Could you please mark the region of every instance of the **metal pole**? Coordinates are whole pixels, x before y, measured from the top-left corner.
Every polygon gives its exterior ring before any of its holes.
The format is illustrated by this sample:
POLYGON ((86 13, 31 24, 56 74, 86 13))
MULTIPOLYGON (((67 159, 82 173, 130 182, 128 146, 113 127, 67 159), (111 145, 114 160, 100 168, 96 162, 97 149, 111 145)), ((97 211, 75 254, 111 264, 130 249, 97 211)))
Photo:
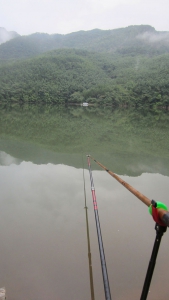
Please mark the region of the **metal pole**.
POLYGON ((156 232, 156 236, 152 253, 149 264, 145 280, 141 296, 140 300, 146 300, 147 298, 147 297, 153 274, 156 262, 156 260, 160 244, 161 240, 162 237, 164 232, 166 232, 166 227, 156 224, 155 227, 156 232))
POLYGON ((111 294, 109 284, 109 282, 107 270, 105 257, 103 244, 101 231, 99 217, 97 203, 96 199, 95 190, 92 174, 91 166, 90 161, 90 157, 91 156, 87 155, 88 165, 90 177, 91 187, 92 196, 93 200, 94 211, 96 224, 97 234, 99 247, 100 257, 102 272, 104 286, 105 298, 107 300, 111 300, 111 294))

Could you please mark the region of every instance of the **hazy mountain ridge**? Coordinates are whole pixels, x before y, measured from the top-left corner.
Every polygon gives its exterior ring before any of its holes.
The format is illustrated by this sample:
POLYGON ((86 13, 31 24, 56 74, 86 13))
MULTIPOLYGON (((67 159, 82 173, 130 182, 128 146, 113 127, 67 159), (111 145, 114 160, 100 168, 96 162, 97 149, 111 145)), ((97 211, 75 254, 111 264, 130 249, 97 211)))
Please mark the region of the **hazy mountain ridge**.
POLYGON ((97 29, 89 31, 81 31, 65 35, 54 34, 36 33, 29 36, 20 36, 0 45, 0 101, 28 103, 60 103, 64 104, 71 103, 75 103, 79 104, 86 101, 92 104, 118 106, 132 106, 140 109, 144 108, 157 110, 159 107, 169 109, 169 100, 168 96, 169 84, 169 32, 158 32, 152 27, 148 25, 142 25, 105 31, 97 29))
POLYGON ((19 34, 17 32, 13 31, 7 31, 5 28, 1 27, 0 28, 0 44, 4 43, 19 36, 19 34))
POLYGON ((19 36, 1 45, 0 46, 0 60, 9 60, 24 59, 41 54, 42 53, 61 48, 71 48, 89 50, 87 51, 101 52, 116 53, 124 55, 137 55, 141 54, 150 56, 169 53, 169 32, 159 32, 149 25, 138 25, 136 26, 131 26, 124 28, 109 30, 104 30, 96 29, 88 31, 80 31, 64 35, 58 34, 53 34, 51 35, 43 33, 37 33, 27 36, 19 36))

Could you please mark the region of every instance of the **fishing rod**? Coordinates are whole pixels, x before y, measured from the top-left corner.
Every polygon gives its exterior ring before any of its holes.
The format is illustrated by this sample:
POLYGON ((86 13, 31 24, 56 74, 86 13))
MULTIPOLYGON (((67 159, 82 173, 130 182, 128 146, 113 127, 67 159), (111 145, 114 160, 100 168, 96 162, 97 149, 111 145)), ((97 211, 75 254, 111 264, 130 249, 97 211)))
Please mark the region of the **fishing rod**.
POLYGON ((99 218, 98 209, 96 198, 95 189, 93 180, 91 167, 90 160, 90 155, 87 155, 88 166, 89 170, 91 186, 91 188, 93 203, 94 210, 96 225, 97 233, 99 248, 101 264, 103 280, 104 287, 105 297, 106 300, 111 300, 111 294, 109 284, 108 274, 107 272, 106 261, 105 257, 103 244, 101 230, 99 218))
MULTIPOLYGON (((88 211, 87 211, 88 209, 86 199, 86 191, 85 184, 84 167, 84 160, 83 163, 83 174, 84 190, 85 205, 84 209, 85 207, 86 223, 87 238, 88 250, 88 257, 89 269, 90 285, 91 296, 91 300, 95 300, 94 292, 93 275, 92 266, 92 262, 90 246, 90 239, 89 230, 88 215, 88 211)), ((83 161, 83 156, 82 159, 83 161)))
POLYGON ((169 212, 167 206, 161 202, 156 202, 153 200, 151 200, 138 191, 133 187, 126 182, 117 175, 108 169, 103 165, 91 156, 89 157, 96 162, 101 168, 105 170, 113 177, 119 182, 132 193, 140 200, 146 205, 150 208, 149 209, 150 214, 152 214, 154 220, 160 225, 169 227, 169 212), (155 207, 156 209, 156 210, 154 209, 155 207))
POLYGON ((153 218, 156 223, 155 228, 156 232, 156 236, 152 252, 147 271, 145 279, 141 296, 140 300, 146 300, 147 298, 148 293, 154 270, 157 256, 162 237, 163 235, 166 231, 169 226, 169 214, 167 206, 161 202, 157 202, 148 198, 127 183, 117 175, 108 169, 103 165, 91 156, 90 156, 101 168, 105 170, 113 177, 132 193, 140 200, 146 205, 149 207, 149 211, 153 218))

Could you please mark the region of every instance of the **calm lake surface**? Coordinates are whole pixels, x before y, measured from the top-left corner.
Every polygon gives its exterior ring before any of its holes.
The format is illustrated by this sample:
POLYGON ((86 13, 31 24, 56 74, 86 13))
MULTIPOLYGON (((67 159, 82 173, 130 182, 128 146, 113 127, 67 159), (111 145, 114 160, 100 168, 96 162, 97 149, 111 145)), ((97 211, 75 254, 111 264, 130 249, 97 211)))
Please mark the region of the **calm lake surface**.
MULTIPOLYGON (((36 106, 11 106, 7 105, 1 107, 0 118, 0 268, 0 287, 6 286, 8 300, 43 300, 47 299, 56 300, 83 300, 90 299, 90 292, 86 230, 84 203, 83 176, 83 167, 82 156, 84 161, 87 203, 88 208, 95 295, 95 299, 100 300, 104 299, 104 293, 96 231, 86 154, 89 153, 135 188, 151 199, 163 202, 169 207, 169 118, 168 114, 160 113, 135 112, 127 110, 98 109, 89 107, 75 108, 36 106)), ((97 200, 112 299, 121 300, 140 299, 142 288, 155 238, 154 221, 148 212, 148 208, 113 178, 91 161, 97 200)), ((169 235, 167 231, 162 240, 148 299, 153 300, 168 300, 169 235)))

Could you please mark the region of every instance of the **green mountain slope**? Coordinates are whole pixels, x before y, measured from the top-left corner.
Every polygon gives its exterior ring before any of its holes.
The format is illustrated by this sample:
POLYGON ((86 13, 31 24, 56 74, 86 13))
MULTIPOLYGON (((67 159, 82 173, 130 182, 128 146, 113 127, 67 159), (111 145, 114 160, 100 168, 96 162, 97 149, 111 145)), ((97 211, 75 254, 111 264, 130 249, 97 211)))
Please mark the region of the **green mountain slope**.
POLYGON ((169 32, 158 32, 152 27, 148 25, 141 25, 137 26, 129 26, 129 27, 111 30, 101 30, 97 29, 89 31, 81 31, 64 35, 56 34, 50 35, 42 33, 37 33, 27 36, 21 36, 9 41, 4 44, 0 45, 0 61, 22 59, 34 56, 52 50, 62 48, 71 48, 82 49, 90 51, 98 52, 117 53, 123 55, 137 55, 142 54, 151 56, 160 54, 169 53, 169 32))
POLYGON ((9 65, 1 66, 0 71, 0 100, 27 101, 64 102, 71 101, 71 96, 76 92, 82 92, 96 86, 101 85, 110 84, 111 80, 99 64, 104 65, 104 58, 95 55, 82 50, 66 50, 61 49, 36 58, 21 62, 16 63, 9 65), (98 61, 100 57, 101 62, 98 61))
POLYGON ((122 105, 135 106, 139 108, 146 107, 146 108, 169 107, 169 101, 168 93, 169 87, 169 54, 165 54, 150 58, 143 56, 124 56, 107 54, 95 53, 82 50, 68 49, 55 50, 34 58, 0 66, 0 102, 10 101, 56 103, 81 103, 87 100, 90 104, 109 105, 122 105))

